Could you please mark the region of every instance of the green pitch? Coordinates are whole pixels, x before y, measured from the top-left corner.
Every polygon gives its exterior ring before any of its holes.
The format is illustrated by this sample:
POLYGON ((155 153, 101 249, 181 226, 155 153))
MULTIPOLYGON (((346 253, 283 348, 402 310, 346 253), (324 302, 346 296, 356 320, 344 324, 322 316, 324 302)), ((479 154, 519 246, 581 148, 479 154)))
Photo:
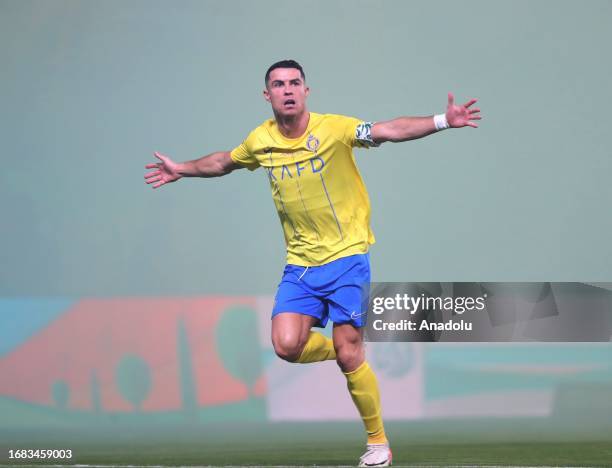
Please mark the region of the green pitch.
MULTIPOLYGON (((6 459, 8 448, 71 448, 75 456, 67 464, 186 466, 191 465, 354 465, 363 451, 364 441, 359 422, 354 423, 256 424, 225 426, 200 425, 190 428, 183 426, 151 428, 133 426, 101 427, 79 430, 0 430, 1 464, 39 465, 43 462, 24 462, 6 459)), ((612 433, 609 428, 580 427, 574 422, 556 426, 536 420, 495 421, 477 421, 387 423, 388 432, 391 437, 395 466, 427 465, 432 466, 469 465, 541 466, 612 466, 612 433)), ((57 460, 46 464, 62 464, 57 460)))

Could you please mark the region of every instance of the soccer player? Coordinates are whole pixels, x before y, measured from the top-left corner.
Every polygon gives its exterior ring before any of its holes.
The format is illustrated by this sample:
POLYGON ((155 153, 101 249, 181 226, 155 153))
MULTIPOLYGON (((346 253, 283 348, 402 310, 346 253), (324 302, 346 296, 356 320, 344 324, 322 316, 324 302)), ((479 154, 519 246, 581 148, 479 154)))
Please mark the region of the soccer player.
POLYGON ((455 105, 453 95, 449 93, 446 113, 427 117, 400 117, 389 121, 374 123, 350 117, 308 112, 306 102, 309 92, 302 67, 295 60, 284 60, 271 65, 265 75, 264 97, 271 105, 274 116, 253 130, 242 143, 231 151, 216 152, 195 160, 179 163, 160 153, 153 153, 161 162, 145 165, 152 171, 145 175, 146 182, 157 188, 185 177, 219 177, 246 166, 251 171, 261 166, 266 172, 286 241, 287 261, 276 295, 272 313, 272 342, 277 355, 288 362, 302 363, 335 360, 346 377, 349 392, 362 419, 367 433, 367 449, 358 466, 390 466, 392 458, 381 415, 380 398, 376 377, 366 360, 362 341, 370 279, 369 248, 375 241, 370 226, 370 205, 367 192, 357 167, 352 149, 374 147, 386 142, 400 142, 420 138, 447 128, 476 127, 480 109, 472 108, 475 98, 462 105, 455 105), (333 323, 333 340, 312 329, 325 326, 330 318, 333 323))

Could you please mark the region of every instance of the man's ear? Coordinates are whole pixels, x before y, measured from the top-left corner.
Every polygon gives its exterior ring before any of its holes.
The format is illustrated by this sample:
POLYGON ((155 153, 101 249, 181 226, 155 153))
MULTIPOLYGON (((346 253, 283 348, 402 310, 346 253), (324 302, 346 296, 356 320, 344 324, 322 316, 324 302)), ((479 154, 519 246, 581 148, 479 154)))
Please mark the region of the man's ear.
POLYGON ((270 102, 270 95, 267 89, 264 89, 263 91, 263 95, 266 101, 269 102, 270 102))
POLYGON ((310 91, 310 88, 309 87, 305 87, 305 96, 308 96, 310 91))

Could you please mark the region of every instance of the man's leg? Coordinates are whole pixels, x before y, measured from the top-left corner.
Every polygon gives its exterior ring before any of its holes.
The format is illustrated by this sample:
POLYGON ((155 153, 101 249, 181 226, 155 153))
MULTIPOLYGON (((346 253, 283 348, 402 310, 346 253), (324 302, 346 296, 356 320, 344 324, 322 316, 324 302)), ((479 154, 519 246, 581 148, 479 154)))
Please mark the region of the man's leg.
POLYGON ((275 315, 272 320, 272 341, 276 354, 281 358, 289 362, 308 363, 336 359, 336 354, 332 340, 319 333, 310 329, 317 323, 318 319, 312 316, 289 312, 283 312, 275 315))
POLYGON ((367 445, 373 445, 388 444, 384 429, 381 413, 380 397, 377 380, 373 371, 365 360, 365 352, 363 344, 363 329, 355 327, 351 324, 334 324, 333 333, 333 340, 336 351, 338 364, 346 377, 349 391, 363 421, 368 436, 367 445))

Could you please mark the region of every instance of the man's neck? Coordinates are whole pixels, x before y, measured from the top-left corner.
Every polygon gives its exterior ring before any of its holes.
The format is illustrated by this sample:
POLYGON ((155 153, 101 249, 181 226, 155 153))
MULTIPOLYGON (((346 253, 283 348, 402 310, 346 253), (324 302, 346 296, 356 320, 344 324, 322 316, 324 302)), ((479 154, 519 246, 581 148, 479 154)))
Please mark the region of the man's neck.
POLYGON ((303 135, 307 129, 310 117, 310 113, 305 109, 301 114, 293 116, 285 116, 275 115, 276 122, 278 126, 280 133, 287 138, 297 138, 303 135))

